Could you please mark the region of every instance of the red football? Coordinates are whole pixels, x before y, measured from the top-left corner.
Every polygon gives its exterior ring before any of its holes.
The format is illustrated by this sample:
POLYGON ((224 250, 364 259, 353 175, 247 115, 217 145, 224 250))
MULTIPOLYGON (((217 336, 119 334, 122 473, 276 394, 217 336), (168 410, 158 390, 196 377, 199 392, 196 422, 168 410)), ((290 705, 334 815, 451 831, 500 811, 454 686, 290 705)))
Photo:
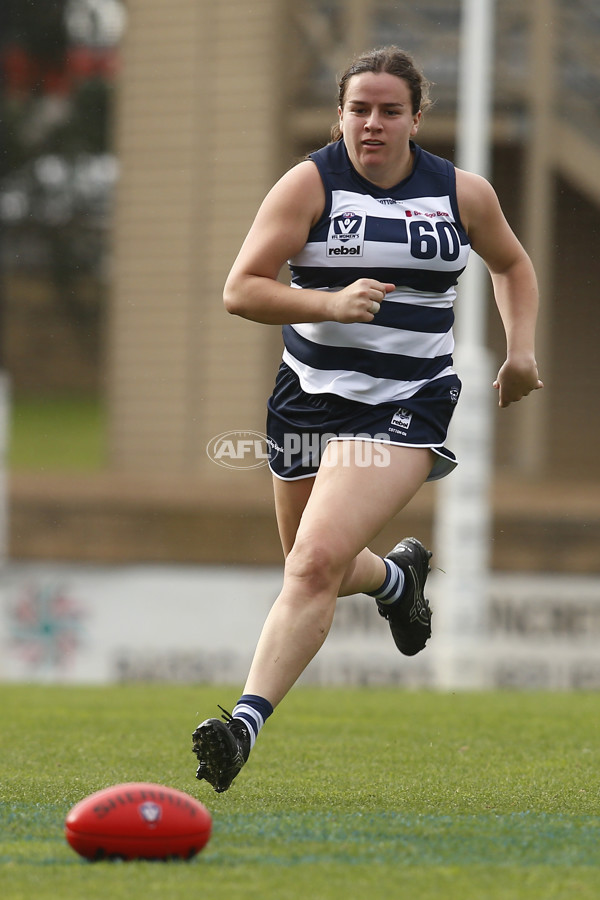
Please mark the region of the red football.
POLYGON ((148 859, 191 858, 203 848, 210 838, 212 822, 210 814, 204 805, 184 792, 157 784, 147 783, 126 783, 109 787, 92 794, 75 805, 69 812, 65 821, 65 833, 67 841, 80 855, 91 860, 118 858, 127 860, 148 859))

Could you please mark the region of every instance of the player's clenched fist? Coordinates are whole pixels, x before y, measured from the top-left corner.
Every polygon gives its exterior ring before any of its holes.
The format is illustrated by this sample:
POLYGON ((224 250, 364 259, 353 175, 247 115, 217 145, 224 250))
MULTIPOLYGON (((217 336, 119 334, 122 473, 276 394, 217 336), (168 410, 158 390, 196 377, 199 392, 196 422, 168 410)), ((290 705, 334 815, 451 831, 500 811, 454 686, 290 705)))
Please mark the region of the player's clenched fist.
POLYGON ((395 285, 390 283, 383 283, 374 279, 362 278, 346 287, 328 295, 331 309, 331 320, 342 323, 371 322, 379 311, 381 305, 387 294, 395 289, 395 285))
POLYGON ((527 355, 521 358, 513 356, 507 359, 500 369, 497 377, 493 384, 499 393, 499 406, 504 408, 528 395, 534 390, 543 388, 543 383, 539 378, 537 366, 534 358, 527 355))

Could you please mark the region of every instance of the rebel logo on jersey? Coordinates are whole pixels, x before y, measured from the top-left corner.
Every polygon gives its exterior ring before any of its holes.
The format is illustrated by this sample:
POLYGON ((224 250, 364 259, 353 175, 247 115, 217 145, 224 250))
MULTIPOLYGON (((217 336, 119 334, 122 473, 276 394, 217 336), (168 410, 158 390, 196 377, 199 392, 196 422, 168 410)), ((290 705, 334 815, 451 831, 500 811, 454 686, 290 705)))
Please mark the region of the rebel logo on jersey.
POLYGON ((363 250, 366 216, 366 212, 350 210, 332 217, 327 240, 327 255, 343 255, 362 256, 363 250))

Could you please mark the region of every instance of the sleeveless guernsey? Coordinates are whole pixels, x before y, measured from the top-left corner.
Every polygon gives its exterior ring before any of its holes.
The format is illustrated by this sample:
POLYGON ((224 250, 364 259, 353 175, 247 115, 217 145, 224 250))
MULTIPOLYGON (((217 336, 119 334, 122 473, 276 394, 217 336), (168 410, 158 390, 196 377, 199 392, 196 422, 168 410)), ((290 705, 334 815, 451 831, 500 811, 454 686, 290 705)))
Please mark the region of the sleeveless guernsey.
POLYGON ((283 360, 297 375, 303 390, 312 394, 329 393, 371 405, 410 398, 431 380, 452 374, 453 333, 455 285, 466 264, 471 245, 460 220, 456 198, 455 171, 451 162, 429 153, 411 142, 414 158, 413 172, 392 189, 381 189, 358 174, 351 164, 343 141, 334 142, 309 155, 319 170, 327 198, 322 216, 310 232, 305 246, 289 263, 293 287, 333 291, 344 287, 364 276, 397 285, 395 291, 387 295, 372 323, 317 322, 283 326, 284 349, 283 360))

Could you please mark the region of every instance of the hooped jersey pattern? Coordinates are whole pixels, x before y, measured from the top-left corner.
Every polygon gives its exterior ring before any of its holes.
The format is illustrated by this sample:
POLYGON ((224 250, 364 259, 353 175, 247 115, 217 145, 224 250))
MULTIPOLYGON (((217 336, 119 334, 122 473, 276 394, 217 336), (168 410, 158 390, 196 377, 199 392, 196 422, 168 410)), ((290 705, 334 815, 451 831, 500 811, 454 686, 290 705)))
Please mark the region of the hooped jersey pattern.
POLYGON ((284 349, 283 359, 298 375, 302 388, 309 393, 331 393, 353 400, 373 404, 409 398, 429 381, 452 373, 453 332, 455 285, 466 264, 470 248, 469 240, 460 220, 456 198, 455 171, 451 163, 411 143, 415 156, 412 174, 393 188, 385 191, 363 178, 353 168, 342 140, 311 153, 325 187, 326 203, 323 215, 310 232, 306 245, 289 263, 293 287, 336 291, 365 276, 397 285, 395 290, 387 295, 372 323, 345 323, 327 322, 283 325, 284 349))

